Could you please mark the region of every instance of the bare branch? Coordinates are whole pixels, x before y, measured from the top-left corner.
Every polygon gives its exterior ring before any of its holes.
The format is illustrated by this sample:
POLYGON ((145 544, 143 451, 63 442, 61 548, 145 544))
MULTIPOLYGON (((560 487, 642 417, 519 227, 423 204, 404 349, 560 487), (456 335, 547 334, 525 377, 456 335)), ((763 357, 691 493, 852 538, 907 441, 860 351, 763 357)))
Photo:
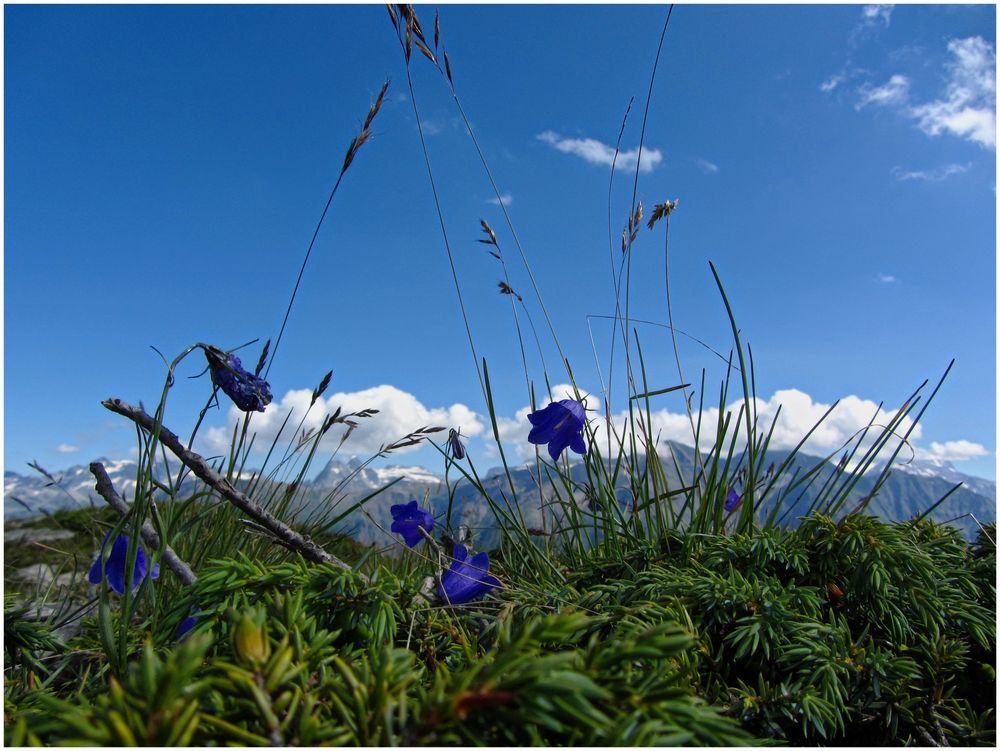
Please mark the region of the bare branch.
POLYGON ((117 399, 109 399, 101 402, 107 409, 128 418, 150 433, 158 432, 159 441, 169 448, 195 475, 235 506, 252 518, 285 546, 298 552, 306 559, 316 563, 327 563, 353 571, 351 566, 332 555, 310 539, 291 529, 246 495, 237 489, 225 478, 218 473, 198 454, 185 448, 177 436, 163 425, 157 426, 156 421, 140 407, 134 406, 117 399))

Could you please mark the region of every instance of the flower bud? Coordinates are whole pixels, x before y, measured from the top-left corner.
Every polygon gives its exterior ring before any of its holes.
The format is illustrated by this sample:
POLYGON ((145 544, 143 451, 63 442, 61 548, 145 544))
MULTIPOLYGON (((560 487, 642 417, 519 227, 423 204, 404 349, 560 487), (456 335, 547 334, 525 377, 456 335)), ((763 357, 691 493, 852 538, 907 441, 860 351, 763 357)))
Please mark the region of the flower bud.
POLYGON ((266 629, 263 623, 263 614, 252 615, 251 613, 244 613, 234 633, 234 652, 239 661, 252 666, 260 666, 269 658, 270 648, 266 629))

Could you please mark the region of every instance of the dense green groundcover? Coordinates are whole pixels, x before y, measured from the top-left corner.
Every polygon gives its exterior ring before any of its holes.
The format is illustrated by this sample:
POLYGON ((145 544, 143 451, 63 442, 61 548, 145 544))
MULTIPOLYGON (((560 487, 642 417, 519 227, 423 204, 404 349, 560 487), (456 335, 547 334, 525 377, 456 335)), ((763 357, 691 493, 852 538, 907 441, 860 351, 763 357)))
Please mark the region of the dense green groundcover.
POLYGON ((426 596, 425 574, 406 560, 367 561, 371 582, 352 571, 294 561, 261 565, 245 558, 212 562, 193 587, 177 591, 157 622, 139 612, 122 663, 128 667, 116 676, 95 617, 66 645, 9 603, 5 608, 5 739, 7 744, 306 745, 644 745, 841 744, 994 745, 995 731, 995 528, 991 525, 970 545, 951 528, 925 522, 888 525, 870 516, 849 516, 839 522, 814 514, 794 530, 760 530, 731 536, 676 533, 613 555, 601 544, 549 589, 520 585, 502 551, 495 553, 492 567, 506 587, 489 598, 458 608, 442 607, 426 596), (200 608, 197 627, 178 642, 173 633, 193 608, 200 608))

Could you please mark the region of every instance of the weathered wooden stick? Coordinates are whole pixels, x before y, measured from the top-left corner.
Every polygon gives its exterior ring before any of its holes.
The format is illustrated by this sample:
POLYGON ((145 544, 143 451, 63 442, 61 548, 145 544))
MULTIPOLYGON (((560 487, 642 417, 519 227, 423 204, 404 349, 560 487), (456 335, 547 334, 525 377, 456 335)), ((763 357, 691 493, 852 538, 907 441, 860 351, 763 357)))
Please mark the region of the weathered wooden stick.
MULTIPOLYGON (((114 489, 113 484, 102 463, 94 462, 89 465, 89 469, 96 479, 96 490, 107 503, 124 518, 129 514, 129 506, 114 489)), ((186 585, 192 585, 197 578, 189 566, 168 546, 164 546, 162 560, 178 577, 186 585)), ((143 539, 154 549, 160 549, 161 545, 160 540, 155 530, 148 521, 144 521, 140 531, 143 539)))
POLYGON ((187 449, 175 434, 162 425, 157 426, 155 420, 140 407, 134 406, 117 399, 109 399, 101 402, 107 409, 128 418, 150 433, 158 432, 158 440, 170 449, 193 473, 227 500, 256 521, 285 546, 297 551, 306 559, 318 563, 327 563, 351 570, 351 566, 332 555, 310 539, 291 529, 246 495, 237 489, 225 478, 218 473, 198 454, 187 449))

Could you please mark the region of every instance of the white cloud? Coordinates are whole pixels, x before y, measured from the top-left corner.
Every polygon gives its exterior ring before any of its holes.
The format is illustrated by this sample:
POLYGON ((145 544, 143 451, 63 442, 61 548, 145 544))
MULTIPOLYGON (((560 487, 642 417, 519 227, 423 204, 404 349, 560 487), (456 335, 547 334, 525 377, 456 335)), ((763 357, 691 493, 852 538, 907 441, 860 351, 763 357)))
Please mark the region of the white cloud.
POLYGON ((718 165, 705 159, 697 158, 695 161, 705 174, 713 174, 718 173, 719 169, 718 165))
MULTIPOLYGON (((343 414, 376 408, 380 412, 373 417, 356 419, 358 426, 341 449, 346 455, 367 457, 377 453, 381 446, 388 444, 421 427, 432 426, 461 429, 462 435, 472 437, 481 433, 484 426, 478 415, 465 405, 458 403, 445 407, 427 407, 413 395, 390 385, 382 385, 354 392, 340 392, 319 400, 310 408, 312 389, 289 390, 280 401, 272 402, 263 414, 254 414, 250 429, 257 434, 255 445, 263 450, 270 446, 289 413, 288 425, 277 445, 284 447, 293 436, 292 431, 303 420, 300 431, 318 430, 325 418, 339 407, 343 414)), ((207 429, 204 440, 211 454, 220 454, 228 451, 234 426, 242 420, 243 413, 231 406, 227 418, 227 426, 207 429)), ((345 425, 335 425, 323 438, 320 447, 321 451, 332 451, 337 447, 346 430, 345 425)), ((447 432, 431 435, 439 443, 446 439, 447 432)), ((419 446, 400 449, 396 454, 417 450, 419 446)))
POLYGON ((948 133, 967 139, 985 148, 995 148, 996 124, 996 102, 995 51, 992 45, 980 37, 970 37, 963 39, 952 39, 947 46, 954 59, 945 66, 948 73, 948 83, 943 97, 911 108, 908 114, 918 120, 918 126, 927 134, 933 136, 948 133))
POLYGON ((895 6, 891 4, 869 4, 862 7, 862 24, 866 26, 879 26, 888 27, 890 24, 891 16, 895 6))
POLYGON ((891 170, 891 174, 899 181, 911 181, 915 180, 931 182, 939 182, 957 174, 962 174, 968 171, 971 166, 971 162, 963 164, 952 163, 935 169, 907 171, 897 166, 891 170))
POLYGON ((498 198, 495 196, 487 201, 491 204, 499 206, 500 205, 507 206, 511 205, 513 201, 513 196, 509 193, 503 193, 498 198))
MULTIPOLYGON (((765 434, 774 423, 770 449, 791 450, 813 428, 830 406, 797 389, 778 390, 767 400, 758 398, 756 402, 759 430, 765 434)), ((843 398, 832 412, 814 432, 802 449, 803 453, 820 456, 836 452, 858 437, 857 433, 873 420, 876 425, 888 425, 896 413, 895 409, 880 409, 875 402, 851 395, 843 398)), ((692 426, 686 413, 681 406, 677 411, 662 409, 651 412, 651 431, 661 447, 667 440, 693 445, 692 426)), ((498 417, 498 429, 508 455, 524 460, 534 457, 534 447, 526 441, 530 426, 527 421, 528 407, 522 407, 513 418, 498 417)), ((600 398, 591 393, 587 398, 588 420, 595 433, 595 440, 604 456, 608 456, 607 426, 600 398)), ((707 408, 702 413, 701 449, 707 450, 712 447, 720 414, 718 408, 707 408)), ((627 435, 628 413, 624 408, 612 417, 613 430, 611 442, 617 448, 618 440, 613 436, 627 435)), ((735 400, 725 408, 731 415, 730 432, 734 429, 743 400, 735 400)), ((571 387, 563 385, 553 388, 553 399, 573 397, 571 387)), ((872 445, 881 429, 874 426, 863 441, 862 449, 872 445)), ((908 416, 897 426, 896 433, 902 436, 914 423, 908 416)), ((736 449, 740 451, 745 444, 745 420, 736 437, 736 449)), ((893 438, 879 455, 886 458, 899 442, 893 438)), ((911 441, 919 440, 922 430, 917 424, 910 436, 911 441)))
POLYGON ((56 447, 56 451, 60 453, 74 453, 79 451, 78 447, 65 443, 61 443, 56 447))
POLYGON ((947 461, 963 461, 986 456, 990 453, 985 447, 980 444, 963 440, 941 442, 931 442, 929 450, 922 450, 918 452, 918 456, 947 461))
POLYGON ((829 77, 824 82, 820 84, 820 90, 824 92, 829 92, 833 90, 846 79, 842 74, 837 74, 829 77))
POLYGON ((884 106, 904 104, 908 96, 909 80, 905 75, 895 74, 886 83, 881 86, 874 87, 867 83, 858 88, 859 101, 854 107, 859 110, 869 105, 884 106))
POLYGON ((888 284, 891 283, 895 283, 898 279, 893 275, 879 273, 878 276, 880 282, 888 284))
MULTIPOLYGON (((639 157, 639 147, 626 151, 619 151, 616 161, 614 148, 595 139, 589 138, 564 138, 552 131, 546 131, 537 135, 537 139, 564 153, 572 154, 581 158, 590 163, 608 166, 615 164, 616 169, 634 170, 639 157)), ((662 162, 663 153, 658 149, 643 146, 639 171, 649 173, 662 162)))

